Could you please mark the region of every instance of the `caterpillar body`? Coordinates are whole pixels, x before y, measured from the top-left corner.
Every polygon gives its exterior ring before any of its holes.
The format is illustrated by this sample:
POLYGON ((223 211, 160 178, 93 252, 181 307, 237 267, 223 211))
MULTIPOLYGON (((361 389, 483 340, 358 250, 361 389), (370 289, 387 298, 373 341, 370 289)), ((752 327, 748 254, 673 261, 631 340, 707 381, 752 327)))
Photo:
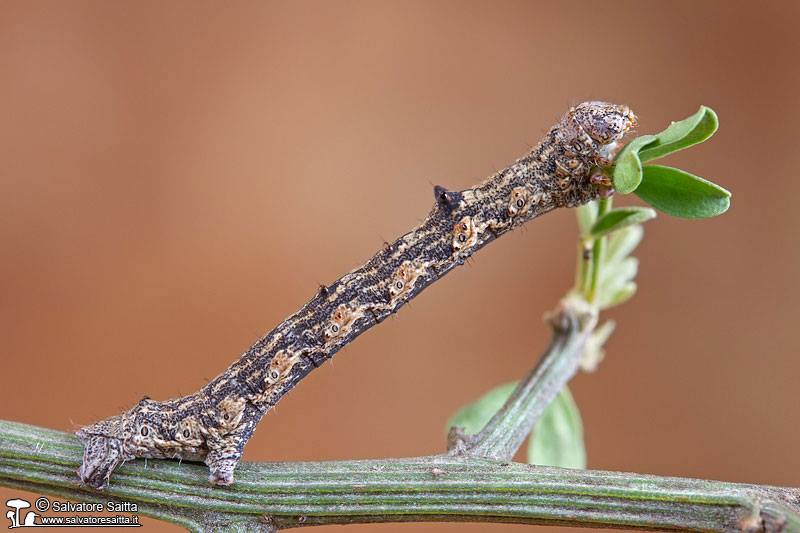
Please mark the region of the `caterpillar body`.
POLYGON ((100 490, 107 485, 112 473, 121 463, 136 458, 165 458, 204 461, 209 467, 211 484, 228 485, 234 481, 234 472, 245 446, 263 415, 303 378, 363 332, 382 321, 488 243, 528 221, 557 208, 578 206, 607 193, 600 181, 590 178, 604 165, 619 140, 636 125, 636 117, 627 106, 593 101, 573 106, 528 154, 469 190, 450 191, 438 186, 434 188, 435 206, 422 224, 383 248, 368 261, 322 289, 308 303, 249 348, 238 360, 196 393, 163 402, 145 398, 126 412, 82 428, 77 434, 84 444, 84 459, 77 473, 83 482, 100 490))

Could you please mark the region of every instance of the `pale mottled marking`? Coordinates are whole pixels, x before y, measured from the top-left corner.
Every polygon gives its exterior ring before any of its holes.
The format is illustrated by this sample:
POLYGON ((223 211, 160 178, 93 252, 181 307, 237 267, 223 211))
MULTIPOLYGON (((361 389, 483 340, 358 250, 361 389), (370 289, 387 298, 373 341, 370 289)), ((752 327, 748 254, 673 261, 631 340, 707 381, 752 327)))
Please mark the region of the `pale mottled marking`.
POLYGON ((477 243, 479 232, 472 217, 468 216, 465 216, 456 224, 453 230, 452 245, 454 251, 459 252, 471 248, 477 243))
POLYGON ((413 290, 415 284, 418 278, 425 274, 425 267, 411 261, 404 261, 389 281, 389 291, 390 301, 394 302, 402 298, 413 290))
POLYGON ((263 380, 269 385, 273 385, 288 378, 294 365, 300 360, 299 354, 293 354, 291 355, 285 351, 279 351, 270 362, 269 367, 263 380))
POLYGON ((510 199, 508 203, 508 209, 510 216, 514 217, 528 208, 531 195, 529 191, 526 187, 515 187, 511 192, 510 199))
POLYGON ((220 432, 228 432, 236 428, 241 421, 244 413, 245 397, 226 397, 216 407, 216 413, 220 429, 220 432))
POLYGON ((330 341, 348 334, 357 320, 364 316, 363 307, 352 308, 347 304, 342 304, 335 309, 330 317, 327 327, 325 329, 325 336, 326 340, 330 341))

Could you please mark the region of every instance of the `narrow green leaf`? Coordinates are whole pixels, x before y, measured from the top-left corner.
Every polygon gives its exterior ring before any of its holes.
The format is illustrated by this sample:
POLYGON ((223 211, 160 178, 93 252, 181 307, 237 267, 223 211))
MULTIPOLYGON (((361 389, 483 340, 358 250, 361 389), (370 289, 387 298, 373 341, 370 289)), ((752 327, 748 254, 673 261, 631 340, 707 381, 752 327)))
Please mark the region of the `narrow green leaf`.
POLYGON ((622 260, 613 264, 609 264, 605 265, 601 274, 601 284, 610 282, 615 279, 620 279, 624 281, 628 281, 634 279, 638 271, 639 260, 636 257, 630 256, 622 260))
POLYGON ((602 311, 603 310, 619 305, 626 302, 635 295, 637 288, 636 282, 628 281, 612 292, 601 293, 600 297, 598 300, 598 305, 602 311))
POLYGON ((602 348, 606 343, 616 328, 616 322, 612 320, 608 320, 596 328, 592 333, 587 341, 587 344, 593 344, 594 346, 602 348))
POLYGON ((617 326, 614 321, 608 320, 597 328, 589 337, 586 342, 580 362, 580 366, 583 371, 590 372, 594 372, 605 356, 604 346, 617 326))
POLYGON ((716 216, 725 212, 730 206, 730 192, 716 184, 682 170, 666 166, 648 165, 644 167, 644 179, 635 192, 640 198, 660 211, 673 216, 684 218, 704 218, 716 216))
POLYGON ((641 225, 633 225, 615 232, 610 235, 605 259, 606 263, 617 263, 630 255, 636 248, 643 238, 644 230, 641 225))
POLYGON ((452 427, 458 426, 464 428, 465 433, 469 435, 476 434, 482 429, 491 418, 503 405, 510 396, 518 384, 517 382, 512 382, 495 387, 474 402, 464 406, 455 413, 449 420, 445 429, 446 432, 452 427))
POLYGON ((584 445, 582 421, 578 409, 568 388, 565 387, 543 413, 536 425, 528 445, 528 462, 533 464, 569 468, 586 468, 586 454, 584 445))
POLYGON ((630 226, 642 223, 655 217, 656 213, 653 209, 642 207, 633 206, 631 207, 623 207, 614 209, 608 212, 598 219, 592 227, 590 233, 591 237, 596 239, 630 226))
POLYGON ((639 151, 639 160, 643 162, 658 158, 703 142, 712 136, 718 130, 718 117, 713 110, 702 105, 695 114, 683 120, 674 122, 664 130, 656 135, 656 141, 639 151))
POLYGON ((599 300, 603 300, 607 302, 627 283, 634 280, 638 272, 639 259, 630 256, 619 262, 605 265, 601 273, 601 277, 598 290, 600 296, 599 300))
POLYGON ((581 236, 587 235, 597 218, 598 208, 597 201, 592 201, 579 206, 576 210, 576 215, 581 236))
POLYGON ((656 142, 656 137, 652 135, 644 135, 633 139, 621 150, 615 159, 612 175, 614 187, 618 193, 627 194, 634 191, 638 186, 642 179, 642 165, 639 155, 640 150, 651 143, 656 142))

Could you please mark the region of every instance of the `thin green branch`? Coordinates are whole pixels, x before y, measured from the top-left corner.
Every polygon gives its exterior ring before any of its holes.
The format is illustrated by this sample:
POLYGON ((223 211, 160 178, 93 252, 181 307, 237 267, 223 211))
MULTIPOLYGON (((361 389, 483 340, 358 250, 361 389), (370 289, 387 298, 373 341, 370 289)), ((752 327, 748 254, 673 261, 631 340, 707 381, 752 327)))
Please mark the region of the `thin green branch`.
POLYGON ((760 531, 799 531, 800 490, 793 489, 611 472, 549 468, 470 457, 444 455, 406 459, 322 462, 242 464, 236 485, 227 488, 209 487, 203 466, 169 461, 134 461, 122 467, 107 491, 99 492, 78 483, 74 472, 81 460, 81 445, 73 435, 12 422, 0 422, 0 485, 82 501, 106 501, 110 499, 138 503, 140 514, 170 520, 194 531, 209 529, 244 530, 294 527, 304 525, 412 521, 468 521, 682 530, 734 531, 754 525, 760 531))
POLYGON ((588 309, 572 309, 577 301, 566 300, 562 305, 562 309, 550 319, 554 333, 551 345, 541 358, 539 363, 517 387, 503 406, 476 436, 462 438, 462 443, 450 441, 452 453, 483 457, 503 461, 511 460, 547 407, 577 371, 586 341, 596 323, 596 315, 588 309))
MULTIPOLYGON (((605 245, 607 238, 603 236, 594 240, 591 258, 592 262, 590 283, 588 293, 586 293, 586 298, 588 302, 595 303, 597 296, 601 272, 601 267, 605 250, 605 245)), ((610 197, 597 199, 598 207, 597 219, 599 219, 611 209, 612 199, 610 197)))
POLYGON ((575 290, 584 295, 587 295, 590 289, 589 283, 591 279, 592 257, 593 244, 584 240, 580 240, 578 246, 576 275, 575 290))

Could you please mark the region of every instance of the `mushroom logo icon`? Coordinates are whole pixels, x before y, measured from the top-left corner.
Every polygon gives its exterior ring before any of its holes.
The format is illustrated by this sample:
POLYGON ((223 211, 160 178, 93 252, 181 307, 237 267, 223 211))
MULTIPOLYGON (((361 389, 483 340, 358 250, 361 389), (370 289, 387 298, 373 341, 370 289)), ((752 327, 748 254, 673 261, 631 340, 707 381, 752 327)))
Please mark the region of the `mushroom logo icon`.
POLYGON ((23 523, 20 522, 20 511, 23 509, 30 508, 31 504, 27 501, 22 499, 11 499, 6 501, 6 506, 14 510, 7 511, 6 516, 11 521, 10 529, 27 526, 31 526, 35 525, 35 518, 37 514, 31 511, 27 512, 23 523))

